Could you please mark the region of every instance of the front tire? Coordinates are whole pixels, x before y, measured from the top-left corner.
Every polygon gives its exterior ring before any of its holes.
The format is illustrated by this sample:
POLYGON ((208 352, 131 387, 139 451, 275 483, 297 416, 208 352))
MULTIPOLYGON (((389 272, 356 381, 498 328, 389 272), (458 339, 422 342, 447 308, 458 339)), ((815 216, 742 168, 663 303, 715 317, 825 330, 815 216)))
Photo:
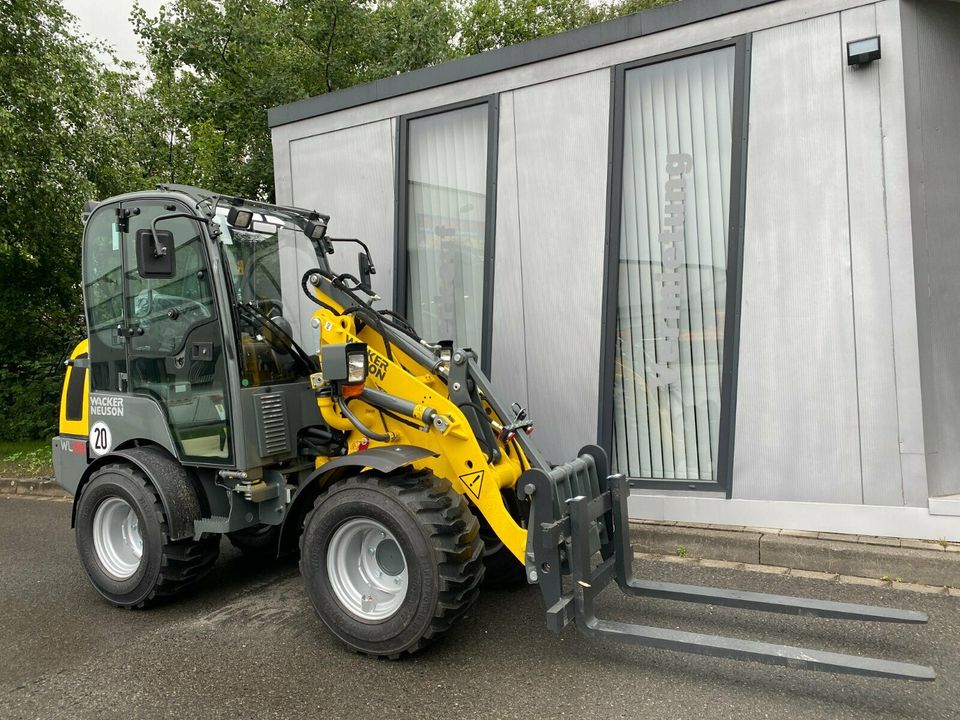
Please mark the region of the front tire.
POLYGON ((97 591, 112 604, 123 607, 143 607, 157 599, 177 595, 195 584, 210 570, 219 555, 219 536, 199 541, 190 539, 174 542, 169 539, 167 519, 158 494, 145 474, 135 466, 117 463, 98 468, 81 492, 77 506, 75 538, 83 568, 97 591))
POLYGON ((426 471, 387 476, 368 472, 335 484, 320 495, 306 518, 301 539, 301 569, 307 592, 322 622, 339 640, 360 653, 394 659, 419 651, 448 630, 477 599, 484 570, 479 525, 464 500, 447 482, 426 471))

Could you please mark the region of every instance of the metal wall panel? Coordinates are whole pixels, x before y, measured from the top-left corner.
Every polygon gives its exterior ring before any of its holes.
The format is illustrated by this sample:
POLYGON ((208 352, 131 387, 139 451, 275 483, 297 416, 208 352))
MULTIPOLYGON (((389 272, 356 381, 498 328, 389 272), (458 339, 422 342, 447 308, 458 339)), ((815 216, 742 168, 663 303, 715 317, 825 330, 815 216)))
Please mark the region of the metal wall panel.
POLYGON ((876 5, 877 25, 883 43, 883 57, 879 64, 879 74, 885 179, 886 219, 887 225, 899 433, 904 504, 919 507, 927 504, 927 478, 924 454, 924 428, 919 359, 917 296, 914 274, 913 237, 915 230, 912 223, 920 221, 920 216, 912 209, 911 184, 913 153, 908 153, 909 139, 915 130, 919 134, 919 122, 912 119, 919 102, 914 96, 919 89, 919 76, 916 66, 917 51, 903 25, 910 6, 897 0, 885 0, 876 5))
MULTIPOLYGON (((369 245, 377 271, 373 278, 373 287, 382 298, 379 307, 391 307, 393 294, 395 181, 394 159, 395 125, 393 120, 384 120, 331 133, 293 140, 289 144, 291 184, 290 202, 299 207, 314 208, 331 216, 329 231, 332 237, 358 237, 369 245)), ((339 245, 330 260, 335 271, 357 273, 358 246, 353 245, 339 245)), ((301 258, 298 268, 301 273, 309 268, 302 265, 310 259, 301 258)), ((303 318, 306 323, 313 310, 303 318)))
MULTIPOLYGON (((282 182, 278 174, 278 201, 330 214, 330 236, 360 238, 369 246, 377 271, 373 278, 373 286, 383 299, 379 307, 390 307, 393 297, 394 123, 391 119, 328 134, 288 140, 289 184, 282 182)), ((282 255, 284 281, 299 283, 303 273, 316 265, 316 259, 299 247, 282 255)), ((335 254, 328 257, 334 271, 357 273, 357 255, 360 249, 355 245, 337 245, 335 254)), ((310 327, 310 319, 318 308, 297 290, 300 299, 299 318, 303 338, 318 338, 317 331, 310 327)), ((309 351, 316 351, 315 347, 304 347, 309 351)), ((274 144, 280 139, 275 132, 274 144)))
POLYGON ((513 92, 500 94, 496 229, 495 238, 495 264, 493 294, 493 338, 491 348, 491 381, 502 399, 507 403, 518 402, 526 408, 528 404, 526 352, 523 305, 523 279, 520 247, 520 220, 517 185, 517 162, 514 123, 513 92))
POLYGON ((929 495, 936 496, 960 492, 960 376, 957 359, 960 355, 960 244, 956 239, 960 223, 960 82, 960 4, 932 0, 928 2, 911 3, 916 22, 916 43, 919 77, 919 142, 911 145, 911 153, 918 152, 912 180, 915 218, 914 235, 915 273, 918 287, 919 337, 929 495))
POLYGON ((600 357, 599 352, 608 144, 609 71, 601 71, 534 86, 513 92, 520 234, 528 391, 531 414, 537 426, 537 439, 547 456, 555 461, 567 460, 585 443, 595 441, 600 357))
POLYGON ((860 503, 862 499, 846 174, 840 20, 838 13, 755 33, 753 43, 738 400, 733 495, 740 498, 860 503))
MULTIPOLYGON (((870 505, 901 505, 903 501, 901 476, 887 233, 885 210, 885 181, 883 157, 879 77, 881 62, 862 67, 843 66, 843 84, 846 134, 847 188, 848 193, 857 383, 862 473, 863 503, 870 505)), ((842 49, 850 41, 878 34, 876 7, 866 6, 843 12, 840 17, 842 49)))

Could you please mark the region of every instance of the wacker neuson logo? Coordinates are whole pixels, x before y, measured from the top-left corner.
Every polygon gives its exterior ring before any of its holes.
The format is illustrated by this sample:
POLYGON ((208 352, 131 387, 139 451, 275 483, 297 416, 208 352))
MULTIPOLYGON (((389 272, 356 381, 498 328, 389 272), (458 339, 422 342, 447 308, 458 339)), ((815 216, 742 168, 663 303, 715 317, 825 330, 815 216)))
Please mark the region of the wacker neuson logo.
POLYGON ((119 396, 90 395, 90 412, 91 416, 105 416, 124 417, 124 398, 119 396))
POLYGON ((684 268, 685 260, 685 236, 684 232, 686 197, 686 179, 684 175, 692 170, 692 158, 689 154, 682 153, 668 155, 666 166, 668 177, 665 187, 664 217, 660 234, 662 272, 654 275, 654 282, 659 288, 661 302, 659 315, 655 321, 655 338, 658 346, 657 361, 653 365, 652 382, 658 386, 668 385, 679 379, 679 345, 680 315, 686 293, 684 268))

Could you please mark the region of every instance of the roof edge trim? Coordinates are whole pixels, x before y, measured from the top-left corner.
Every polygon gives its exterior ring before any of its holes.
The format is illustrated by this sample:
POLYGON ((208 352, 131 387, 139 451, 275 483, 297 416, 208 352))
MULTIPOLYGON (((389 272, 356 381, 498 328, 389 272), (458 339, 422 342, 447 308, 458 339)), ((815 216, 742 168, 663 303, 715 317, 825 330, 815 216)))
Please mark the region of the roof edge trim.
POLYGON ((775 0, 679 0, 673 3, 615 19, 454 60, 272 108, 268 110, 268 124, 271 128, 379 101, 608 45, 677 28, 779 1, 775 0))

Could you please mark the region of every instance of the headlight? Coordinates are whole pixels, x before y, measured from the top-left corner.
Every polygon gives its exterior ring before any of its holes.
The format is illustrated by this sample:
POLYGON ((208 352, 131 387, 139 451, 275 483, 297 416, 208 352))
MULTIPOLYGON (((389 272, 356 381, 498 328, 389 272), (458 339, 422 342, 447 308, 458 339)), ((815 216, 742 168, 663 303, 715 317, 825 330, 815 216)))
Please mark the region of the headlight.
POLYGON ((360 383, 365 380, 367 373, 367 354, 363 352, 348 353, 347 383, 360 383))
POLYGON ((321 368, 325 381, 340 384, 344 386, 358 386, 360 391, 368 373, 367 344, 359 342, 340 344, 325 344, 320 347, 321 368))

